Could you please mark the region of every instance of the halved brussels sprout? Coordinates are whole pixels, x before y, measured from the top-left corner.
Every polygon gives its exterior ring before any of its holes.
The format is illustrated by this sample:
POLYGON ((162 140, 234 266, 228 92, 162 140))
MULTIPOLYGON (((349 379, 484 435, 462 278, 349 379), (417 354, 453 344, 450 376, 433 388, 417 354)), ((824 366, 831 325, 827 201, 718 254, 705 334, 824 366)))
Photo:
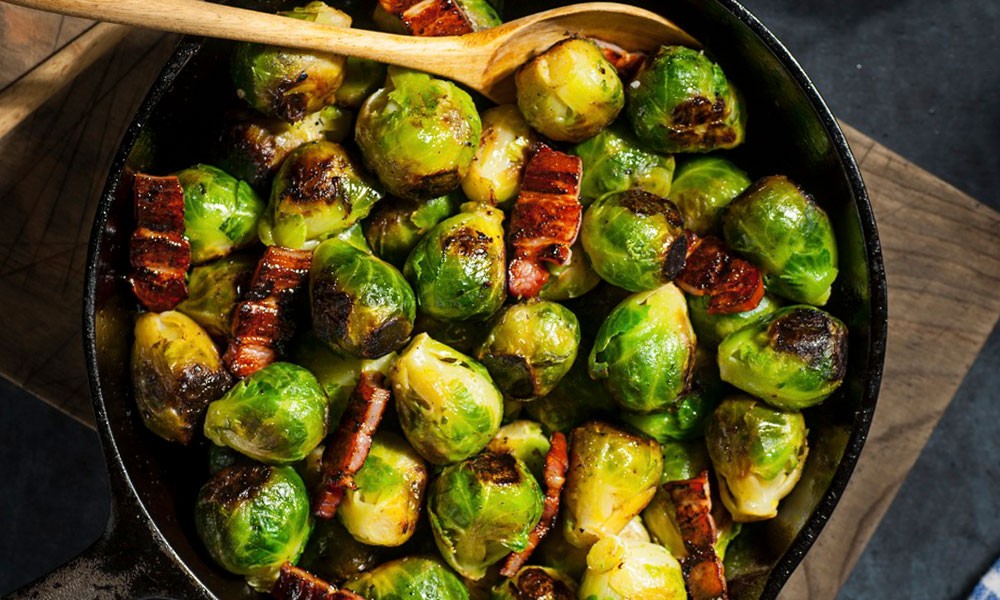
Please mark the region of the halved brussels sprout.
POLYGON ((417 243, 406 262, 404 273, 415 289, 420 309, 431 317, 442 320, 481 320, 495 313, 502 305, 506 297, 506 261, 502 210, 477 203, 465 203, 460 213, 437 224, 417 243))
POLYGON ((577 241, 572 247, 569 261, 564 265, 546 262, 545 266, 550 274, 548 281, 544 284, 539 293, 539 297, 545 300, 556 301, 563 301, 579 297, 593 290, 601 281, 600 277, 593 269, 586 254, 581 242, 577 241))
POLYGON ((175 173, 184 191, 185 213, 185 235, 190 243, 192 264, 198 264, 225 256, 238 249, 247 247, 257 241, 256 230, 265 206, 250 185, 213 166, 199 164, 175 173))
POLYGON ((636 78, 628 87, 627 112, 629 120, 639 140, 653 150, 666 153, 699 152, 733 148, 744 141, 746 116, 741 95, 727 79, 721 68, 699 51, 679 46, 662 46, 654 57, 646 60, 636 78))
POLYGON ((446 567, 434 559, 412 556, 382 564, 369 572, 363 573, 347 582, 346 588, 361 595, 367 600, 400 600, 423 599, 446 600, 468 600, 468 592, 458 577, 446 567))
POLYGON ((699 235, 708 235, 718 228, 723 209, 746 189, 750 186, 751 182, 746 173, 730 161, 716 156, 700 156, 681 163, 674 176, 670 197, 682 214, 685 226, 699 235))
POLYGON ((695 337, 687 315, 687 307, 683 294, 672 284, 666 284, 656 289, 631 295, 613 310, 601 326, 589 357, 588 366, 591 377, 602 380, 619 406, 629 411, 643 413, 660 411, 675 404, 677 399, 686 391, 694 363, 695 337))
POLYGON ((651 500, 660 481, 663 459, 659 444, 654 440, 648 439, 603 422, 591 422, 572 430, 570 461, 563 498, 564 535, 569 543, 578 547, 587 547, 603 537, 618 534, 651 500))
POLYGON ((573 579, 558 570, 546 567, 528 565, 523 567, 512 577, 505 580, 493 588, 490 596, 491 600, 577 600, 577 584, 573 579))
POLYGON ((550 447, 550 440, 539 423, 527 420, 516 420, 501 427, 496 435, 486 446, 486 450, 495 454, 511 454, 522 461, 539 483, 544 481, 543 475, 545 459, 550 447))
POLYGON ((526 547, 529 535, 541 517, 543 498, 542 490, 523 462, 507 453, 498 455, 487 452, 461 462, 446 466, 429 490, 427 509, 435 541, 446 562, 462 575, 476 581, 484 576, 487 568, 511 552, 519 552, 526 547))
POLYGON ((387 68, 384 63, 358 57, 350 56, 346 59, 344 79, 340 87, 336 90, 335 99, 337 105, 350 108, 359 108, 367 97, 377 90, 385 80, 387 68))
POLYGON ((475 354, 487 369, 505 396, 518 400, 527 401, 548 394, 569 370, 576 358, 581 335, 577 318, 570 310, 557 303, 541 300, 534 300, 508 306, 499 316, 475 354))
POLYGON ((194 510, 196 530, 205 547, 216 562, 230 572, 246 576, 248 583, 258 591, 269 591, 283 563, 296 561, 306 545, 311 529, 309 496, 301 479, 291 467, 278 467, 256 464, 237 464, 218 471, 200 490, 194 510))
POLYGON ((715 347, 727 336, 774 313, 781 307, 781 301, 770 294, 765 294, 757 306, 751 310, 729 314, 712 314, 708 312, 708 305, 711 297, 707 294, 701 296, 687 295, 689 317, 698 340, 699 344, 703 344, 707 347, 715 347))
MULTIPOLYGON (((334 102, 336 93, 344 78, 346 59, 342 56, 250 43, 239 43, 235 48, 231 63, 231 76, 238 95, 262 113, 293 122, 334 102)), ((350 15, 314 0, 304 6, 278 13, 283 16, 330 25, 349 27, 351 23, 350 15)))
POLYGON ((601 383, 591 379, 587 371, 587 357, 579 354, 567 374, 548 395, 528 403, 524 407, 529 416, 543 425, 547 432, 559 431, 566 432, 590 419, 605 413, 615 413, 618 409, 607 390, 601 383))
POLYGON ((275 362, 254 373, 231 388, 224 396, 210 404, 205 418, 204 433, 215 444, 228 446, 256 460, 271 464, 289 463, 301 460, 323 440, 327 429, 327 399, 315 377, 306 369, 290 363, 275 362))
POLYGON ((337 519, 318 519, 297 565, 332 583, 339 583, 370 570, 380 563, 385 550, 381 548, 365 545, 355 539, 337 519))
POLYGON ((626 541, 614 535, 603 538, 594 544, 587 556, 587 567, 579 591, 579 597, 589 600, 686 600, 688 596, 680 564, 664 547, 653 543, 626 541))
POLYGON ((373 206, 382 196, 382 192, 375 187, 342 145, 322 140, 301 145, 288 155, 274 179, 269 204, 260 221, 258 232, 261 240, 266 244, 298 249, 311 249, 323 240, 341 233, 368 215, 373 206))
POLYGON ((719 346, 718 361, 721 379, 765 401, 775 407, 787 410, 799 410, 820 403, 840 386, 846 373, 848 344, 846 327, 839 319, 817 308, 801 305, 782 308, 763 319, 728 335, 719 346))
POLYGON ((580 201, 585 206, 609 194, 623 192, 636 188, 663 198, 670 197, 675 161, 674 157, 661 155, 642 149, 634 135, 623 121, 619 121, 594 136, 571 148, 570 152, 583 160, 583 177, 581 181, 580 201))
POLYGON ((831 286, 837 276, 837 247, 830 221, 825 212, 795 184, 783 176, 770 176, 758 180, 727 208, 722 223, 725 240, 730 248, 747 256, 762 270, 767 290, 793 301, 821 306, 826 303, 831 292, 831 286))
POLYGON ((211 338, 197 323, 180 312, 169 311, 161 313, 143 313, 136 321, 131 358, 131 376, 136 404, 145 426, 157 435, 169 441, 177 441, 183 444, 189 443, 209 403, 225 393, 232 381, 211 338))
POLYGON ((478 147, 482 126, 480 118, 471 97, 454 83, 419 72, 390 66, 385 87, 372 94, 362 105, 356 125, 355 138, 369 167, 393 195, 415 200, 437 197, 455 190, 467 172, 478 147))
POLYGON ((808 451, 806 423, 801 413, 781 411, 749 396, 733 396, 724 400, 711 415, 706 426, 706 445, 716 474, 722 501, 737 523, 774 518, 780 500, 792 490, 800 478, 808 451))
POLYGON ((615 68, 606 58, 594 42, 583 38, 570 38, 557 43, 523 65, 515 75, 518 107, 529 124, 535 129, 553 141, 580 142, 595 135, 614 120, 624 106, 625 99, 622 83, 615 68))
POLYGON ((481 364, 424 334, 418 334, 398 357, 390 372, 396 408, 404 434, 416 450, 427 460, 438 465, 451 463, 469 457, 483 449, 499 430, 503 413, 502 395, 493 383, 487 371, 481 364))
POLYGON ((638 189, 605 196, 591 204, 584 214, 580 233, 582 244, 594 269, 605 281, 633 292, 653 289, 672 280, 684 266, 687 252, 687 238, 680 213, 671 201, 638 189))
POLYGON ((520 188, 520 180, 532 146, 538 139, 515 105, 500 105, 485 111, 482 115, 482 132, 479 145, 470 167, 461 184, 463 192, 470 200, 491 205, 502 205, 516 199, 520 188))
POLYGON ((419 240, 433 227, 443 220, 457 213, 462 202, 461 194, 455 193, 419 202, 394 197, 390 197, 379 203, 364 223, 365 237, 377 256, 399 268, 403 267, 407 257, 419 240))
POLYGON ((176 310, 190 317, 215 339, 225 340, 228 336, 231 328, 233 310, 245 291, 257 264, 257 258, 247 255, 231 255, 193 268, 188 277, 188 296, 176 306, 176 310))

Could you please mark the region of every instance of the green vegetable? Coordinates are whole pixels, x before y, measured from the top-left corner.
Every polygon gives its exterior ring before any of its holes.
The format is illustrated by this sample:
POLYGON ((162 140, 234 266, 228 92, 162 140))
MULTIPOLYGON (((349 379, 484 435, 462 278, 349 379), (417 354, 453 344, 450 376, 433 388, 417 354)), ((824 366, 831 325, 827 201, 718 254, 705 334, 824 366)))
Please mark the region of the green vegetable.
POLYGON ((493 587, 490 598, 494 600, 576 600, 577 585, 573 579, 555 569, 537 566, 524 566, 512 577, 493 587))
POLYGON ((462 190, 470 200, 491 205, 504 205, 514 200, 518 196, 523 169, 529 158, 532 146, 538 139, 515 105, 500 105, 485 111, 482 115, 482 132, 479 145, 469 170, 461 182, 462 190))
POLYGON ((587 556, 587 569, 580 586, 579 597, 588 600, 684 600, 688 598, 680 564, 665 548, 657 544, 642 542, 627 542, 614 535, 602 539, 593 546, 587 556))
POLYGON ((457 213, 462 202, 461 194, 455 193, 419 202, 415 202, 399 198, 389 197, 378 204, 369 217, 365 220, 364 229, 365 236, 376 255, 398 268, 402 268, 407 257, 418 242, 429 230, 443 220, 457 213))
POLYGON ((385 64, 359 57, 349 56, 346 60, 344 81, 336 91, 335 100, 337 105, 355 109, 360 107, 366 98, 378 89, 385 80, 387 68, 385 64))
POLYGON ((539 423, 528 420, 515 420, 501 427, 494 438, 486 445, 486 450, 495 454, 509 454, 521 460, 540 484, 544 482, 544 466, 546 455, 550 448, 550 440, 539 423))
POLYGON ((685 225, 690 230, 700 235, 706 235, 718 229, 723 209, 750 186, 751 182, 746 173, 730 161, 716 156, 700 156, 681 163, 675 174, 671 190, 670 197, 682 214, 685 225))
POLYGON ((233 310, 244 292, 256 267, 257 258, 247 255, 231 255, 194 267, 188 277, 188 295, 175 309, 193 319, 213 337, 222 340, 227 339, 231 328, 233 310))
POLYGON ((587 371, 587 357, 579 354, 569 371, 548 395, 525 404, 525 410, 531 418, 541 423, 548 432, 557 431, 567 432, 571 429, 602 413, 616 413, 618 409, 604 386, 600 383, 591 379, 587 371))
POLYGON ((770 294, 765 294, 758 305, 754 308, 743 312, 728 314, 712 314, 708 313, 709 295, 697 296, 691 295, 687 296, 689 316, 699 343, 707 347, 716 347, 727 336, 772 314, 781 307, 781 301, 770 294))
POLYGON ((581 242, 577 241, 571 248, 570 260, 564 266, 553 263, 544 263, 550 274, 548 281, 544 284, 539 293, 539 297, 545 300, 556 301, 563 301, 579 297, 593 290, 601 281, 600 276, 593 270, 581 242))
POLYGON ((239 180, 213 166, 200 164, 175 173, 183 189, 185 208, 185 236, 190 242, 192 263, 198 264, 225 256, 236 250, 247 247, 257 241, 256 230, 264 209, 264 203, 247 183, 239 180))
POLYGON ((583 177, 581 181, 580 201, 585 206, 607 195, 626 191, 636 188, 662 198, 673 197, 670 193, 675 165, 674 157, 660 155, 643 149, 628 127, 620 121, 575 146, 570 151, 581 158, 583 163, 583 177))
POLYGON ((373 569, 382 561, 384 550, 357 542, 337 519, 318 519, 304 551, 299 561, 299 566, 330 582, 340 582, 373 569))
POLYGON ((421 557, 407 557, 383 564, 348 581, 344 587, 361 595, 367 600, 468 600, 468 592, 458 577, 447 568, 435 560, 421 557))

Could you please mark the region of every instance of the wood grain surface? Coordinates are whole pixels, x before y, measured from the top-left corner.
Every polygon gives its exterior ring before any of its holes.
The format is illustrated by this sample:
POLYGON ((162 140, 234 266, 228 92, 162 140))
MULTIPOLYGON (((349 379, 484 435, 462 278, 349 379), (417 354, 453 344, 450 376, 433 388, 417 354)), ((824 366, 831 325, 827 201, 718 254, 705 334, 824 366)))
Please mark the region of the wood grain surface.
MULTIPOLYGON (((782 594, 789 600, 834 598, 1000 315, 1000 215, 856 131, 844 127, 864 173, 878 222, 889 281, 890 327, 885 375, 879 404, 868 441, 853 478, 833 517, 782 594)), ((82 348, 81 315, 84 264, 90 224, 110 161, 128 121, 177 39, 148 32, 133 32, 114 53, 96 63, 0 143, 0 303, 0 330, 5 334, 0 349, 0 373, 85 424, 93 426, 82 348)), ((9 51, 0 56, 0 83, 17 69, 9 51)), ((5 26, 12 13, 0 4, 5 26)), ((48 35, 64 36, 56 26, 48 35)))

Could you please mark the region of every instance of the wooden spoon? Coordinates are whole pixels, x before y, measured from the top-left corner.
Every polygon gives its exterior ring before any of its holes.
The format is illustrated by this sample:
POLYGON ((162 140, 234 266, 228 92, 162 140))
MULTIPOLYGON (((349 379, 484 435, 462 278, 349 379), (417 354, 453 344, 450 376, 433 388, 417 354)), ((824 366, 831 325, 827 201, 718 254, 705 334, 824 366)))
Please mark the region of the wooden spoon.
POLYGON ((196 0, 7 0, 14 4, 62 14, 165 31, 252 42, 360 57, 420 70, 463 83, 499 103, 510 102, 514 99, 513 72, 525 61, 560 40, 575 34, 605 40, 629 50, 653 49, 664 43, 699 47, 698 42, 668 20, 655 13, 629 5, 607 2, 580 3, 534 14, 484 31, 454 37, 413 37, 326 25, 196 0))

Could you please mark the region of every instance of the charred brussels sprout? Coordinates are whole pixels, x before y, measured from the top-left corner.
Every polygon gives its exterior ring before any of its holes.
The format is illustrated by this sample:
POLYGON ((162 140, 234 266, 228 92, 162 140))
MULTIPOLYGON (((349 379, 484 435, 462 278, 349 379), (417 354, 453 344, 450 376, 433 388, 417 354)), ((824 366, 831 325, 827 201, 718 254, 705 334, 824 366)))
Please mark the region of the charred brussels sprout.
POLYGON ((670 197, 681 212, 687 228, 700 235, 709 234, 718 228, 723 209, 746 189, 750 186, 751 182, 746 173, 724 158, 712 156, 694 158, 681 164, 676 171, 671 190, 670 197))
POLYGON ((367 164, 378 176, 390 193, 400 197, 417 200, 436 197, 455 190, 467 172, 478 147, 482 124, 471 97, 453 83, 419 72, 390 66, 386 86, 368 97, 360 111, 356 126, 355 137, 367 164))
POLYGON ((580 232, 582 244, 595 271, 607 282, 633 292, 653 289, 672 280, 685 265, 687 241, 682 218, 675 205, 668 200, 638 189, 605 196, 588 207, 583 218, 580 232))
POLYGON ((657 544, 645 542, 626 541, 616 536, 610 536, 602 539, 593 546, 587 556, 587 569, 580 586, 579 597, 589 600, 628 600, 632 599, 655 600, 686 600, 688 596, 680 564, 665 548, 657 544))
POLYGON ((612 425, 600 422, 591 422, 572 430, 570 462, 563 498, 565 520, 563 532, 568 542, 577 547, 587 547, 603 537, 617 534, 651 501, 661 477, 663 460, 659 444, 655 441, 627 432, 612 425))
POLYGON ((545 458, 550 448, 550 441, 539 423, 527 420, 516 420, 501 427, 497 434, 486 446, 486 450, 495 454, 509 454, 521 460, 528 468, 537 481, 542 482, 545 458))
POLYGON ((137 318, 134 332, 135 336, 131 359, 131 375, 136 403, 144 423, 153 433, 167 440, 188 444, 209 403, 223 394, 229 387, 231 380, 210 337, 195 322, 180 312, 168 311, 161 313, 145 313, 137 318))
POLYGON ((494 385, 487 371, 481 364, 424 334, 419 334, 398 357, 390 372, 396 408, 404 434, 416 450, 426 459, 435 464, 445 464, 464 459, 482 450, 496 434, 499 429, 503 413, 503 402, 501 393, 494 385))
POLYGON ((301 460, 323 440, 327 425, 327 399, 315 377, 306 369, 289 363, 277 362, 265 367, 236 384, 221 398, 210 404, 205 418, 204 433, 213 443, 230 447, 256 460, 271 464, 289 463, 301 460))
POLYGON ((446 567, 434 560, 420 557, 408 557, 383 564, 348 581, 345 587, 361 595, 367 600, 410 600, 414 599, 455 600, 468 600, 468 592, 459 578, 446 567))
POLYGON ((457 213, 462 202, 460 194, 451 194, 419 202, 392 197, 386 199, 379 203, 364 223, 365 236, 375 254, 392 265, 402 268, 408 255, 421 238, 433 227, 443 220, 457 213))
POLYGON ((579 324, 575 315, 562 305, 550 301, 537 300, 511 305, 503 311, 476 352, 476 356, 489 371, 494 381, 506 396, 518 400, 531 400, 549 393, 568 371, 576 358, 580 339, 579 324))
POLYGON ((727 79, 722 69, 699 51, 679 46, 663 46, 652 59, 647 60, 628 89, 628 118, 639 140, 653 150, 666 153, 699 152, 733 148, 744 141, 746 116, 741 95, 727 79))
POLYGON ((539 297, 545 300, 562 301, 579 297, 594 289, 601 281, 600 277, 593 269, 580 241, 571 246, 571 255, 568 263, 564 265, 559 265, 552 263, 544 263, 550 274, 549 279, 540 290, 539 297))
POLYGON ((386 68, 385 64, 362 58, 350 56, 346 58, 345 75, 342 85, 337 89, 335 98, 337 105, 350 108, 357 108, 361 106, 365 99, 379 88, 384 82, 386 75, 386 68))
POLYGON ((781 303, 773 296, 765 294, 757 306, 751 310, 729 314, 712 314, 708 312, 708 307, 710 296, 706 294, 702 296, 687 296, 690 319, 699 343, 709 347, 715 347, 728 335, 735 332, 772 314, 781 307, 781 303))
POLYGON ((491 205, 503 205, 515 199, 518 195, 522 173, 530 154, 531 146, 536 140, 536 136, 515 105, 501 105, 485 111, 482 116, 482 132, 479 145, 472 163, 461 184, 463 192, 470 200, 491 205))
MULTIPOLYGON (((337 55, 310 52, 251 43, 241 43, 236 46, 230 66, 231 76, 238 95, 262 113, 291 122, 298 121, 304 116, 334 102, 336 93, 345 76, 345 58, 337 55)), ((321 2, 315 1, 279 15, 323 24, 350 27, 351 19, 348 15, 321 2)))
POLYGON ((627 191, 636 188, 666 199, 670 193, 675 165, 675 157, 660 155, 643 149, 625 124, 619 122, 601 131, 595 136, 573 147, 570 151, 582 159, 583 165, 580 200, 585 206, 609 194, 627 191))
POLYGON ((298 565, 330 582, 340 582, 370 570, 380 563, 384 549, 368 546, 357 541, 337 519, 318 519, 298 565))
POLYGON ((185 235, 190 242, 192 263, 197 264, 228 255, 235 250, 249 246, 257 241, 256 230, 265 206, 250 185, 213 166, 200 164, 175 173, 184 191, 185 213, 185 235))
POLYGON ((266 244, 298 249, 312 249, 322 240, 343 232, 368 215, 373 206, 382 196, 381 191, 374 187, 342 145, 325 141, 317 141, 301 145, 286 158, 273 183, 269 204, 260 222, 259 231, 260 239, 266 244))
POLYGON ((195 507, 195 523, 198 535, 214 560, 228 571, 246 576, 249 584, 259 591, 268 592, 282 566, 286 561, 294 563, 302 552, 311 530, 309 497, 302 480, 291 467, 276 467, 257 464, 241 464, 224 468, 213 476, 200 490, 195 507))
POLYGON ((570 577, 554 569, 537 566, 524 566, 513 577, 505 580, 493 588, 490 600, 576 600, 577 585, 570 577))
POLYGON ((188 280, 188 297, 177 305, 176 309, 192 318, 214 338, 224 340, 229 335, 233 309, 241 297, 256 267, 257 258, 247 255, 232 255, 192 268, 188 280))
POLYGON ((412 330, 416 309, 416 302, 412 291, 402 274, 391 265, 339 239, 331 239, 323 242, 314 250, 309 283, 313 330, 318 337, 336 349, 357 357, 373 359, 399 349, 407 340, 412 330))
POLYGON ((615 119, 623 107, 625 99, 622 83, 615 68, 592 41, 580 38, 571 38, 557 43, 522 66, 515 75, 518 107, 529 124, 535 129, 552 140, 568 142, 580 142, 595 135, 615 119))
POLYGON ((403 272, 414 287, 420 309, 429 316, 441 320, 462 320, 483 319, 495 313, 502 305, 506 297, 505 270, 506 266, 502 210, 484 205, 466 202, 460 213, 437 224, 417 243, 406 262, 403 272))
POLYGON ((521 551, 526 547, 529 535, 541 517, 543 495, 540 487, 525 465, 513 456, 505 454, 498 455, 487 452, 445 468, 431 486, 427 508, 434 537, 440 551, 448 564, 465 577, 476 580, 484 576, 487 568, 511 552, 521 551))
POLYGON ((645 413, 660 411, 674 404, 678 397, 685 392, 694 362, 695 337, 689 321, 684 296, 673 284, 667 284, 654 290, 631 295, 615 308, 601 326, 589 357, 588 366, 591 377, 602 380, 619 406, 632 412, 645 413))
POLYGON ((837 248, 831 224, 825 212, 797 186, 784 176, 770 176, 757 181, 728 207, 723 217, 723 231, 726 242, 730 248, 747 256, 762 270, 768 290, 793 301, 822 306, 826 303, 831 292, 831 286, 837 276, 837 248))
POLYGON ((797 305, 783 308, 763 319, 727 336, 719 345, 718 362, 721 376, 723 380, 762 399, 775 407, 790 410, 799 410, 819 403, 839 387, 847 371, 847 327, 838 319, 822 310, 807 306, 797 305))
POLYGON ((779 501, 791 491, 800 478, 808 451, 806 425, 802 413, 781 411, 748 396, 734 396, 724 400, 711 415, 706 426, 706 441, 710 458, 716 473, 722 501, 737 523, 771 518, 776 515, 779 501))

